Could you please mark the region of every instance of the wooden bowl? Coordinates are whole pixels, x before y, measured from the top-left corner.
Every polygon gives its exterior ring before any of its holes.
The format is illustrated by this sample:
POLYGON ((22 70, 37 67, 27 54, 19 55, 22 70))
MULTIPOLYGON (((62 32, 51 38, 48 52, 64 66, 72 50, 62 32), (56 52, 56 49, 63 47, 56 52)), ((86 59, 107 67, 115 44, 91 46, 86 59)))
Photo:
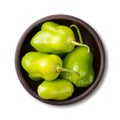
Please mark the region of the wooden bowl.
POLYGON ((34 97, 41 101, 49 104, 58 105, 65 105, 74 103, 81 100, 85 98, 93 92, 100 82, 102 78, 104 72, 105 66, 105 53, 104 48, 102 42, 100 38, 96 32, 92 27, 82 20, 78 18, 72 16, 64 15, 52 15, 41 19, 32 24, 23 34, 20 39, 17 46, 15 56, 15 65, 17 74, 20 81, 24 88, 34 97), (95 73, 95 79, 93 83, 93 84, 88 87, 84 88, 79 88, 75 87, 75 90, 72 96, 69 98, 65 100, 46 100, 39 97, 37 93, 37 88, 40 83, 32 80, 29 78, 27 72, 22 68, 21 63, 21 59, 25 54, 26 53, 30 51, 34 51, 33 47, 30 44, 31 38, 41 29, 41 25, 47 21, 52 21, 63 25, 70 26, 71 24, 75 24, 80 28, 84 43, 88 45, 90 48, 92 52, 94 57, 93 66, 95 73))

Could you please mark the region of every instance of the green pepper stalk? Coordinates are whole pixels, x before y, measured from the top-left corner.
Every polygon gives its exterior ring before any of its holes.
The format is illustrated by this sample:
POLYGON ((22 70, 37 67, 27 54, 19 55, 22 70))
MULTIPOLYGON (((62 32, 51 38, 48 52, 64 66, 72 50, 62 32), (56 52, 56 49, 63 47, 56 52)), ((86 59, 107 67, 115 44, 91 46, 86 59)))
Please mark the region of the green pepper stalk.
POLYGON ((88 45, 84 44, 83 43, 82 35, 81 34, 80 30, 77 25, 73 24, 69 26, 71 27, 70 28, 74 27, 77 31, 77 32, 79 39, 80 43, 79 43, 75 41, 71 41, 71 43, 77 46, 81 46, 79 47, 83 46, 87 48, 88 50, 88 54, 90 51, 90 49, 88 45))
POLYGON ((67 72, 75 74, 79 76, 81 75, 75 71, 63 68, 59 66, 57 66, 56 69, 57 72, 67 72))

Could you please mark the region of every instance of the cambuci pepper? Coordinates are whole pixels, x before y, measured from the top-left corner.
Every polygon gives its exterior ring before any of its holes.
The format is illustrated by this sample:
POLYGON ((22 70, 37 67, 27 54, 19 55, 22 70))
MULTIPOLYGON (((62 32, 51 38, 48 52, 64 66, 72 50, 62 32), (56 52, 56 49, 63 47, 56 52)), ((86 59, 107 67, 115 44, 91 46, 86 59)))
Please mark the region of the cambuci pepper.
POLYGON ((31 41, 31 45, 37 50, 41 52, 56 54, 63 53, 67 53, 73 50, 75 46, 75 45, 80 46, 85 46, 87 45, 76 42, 76 40, 73 32, 71 28, 71 27, 75 27, 76 29, 76 25, 71 25, 70 27, 62 25, 60 25, 54 22, 49 21, 42 24, 44 25, 41 26, 41 30, 36 33, 33 37, 31 41))
POLYGON ((61 75, 61 78, 69 80, 78 87, 87 87, 91 84, 93 83, 94 77, 94 71, 92 66, 93 60, 93 56, 91 52, 89 50, 89 54, 87 48, 85 47, 78 47, 76 48, 72 51, 73 52, 68 53, 66 57, 64 58, 63 62, 64 66, 63 67, 67 69, 73 70, 79 73, 80 74, 79 76, 71 73, 63 73, 62 71, 61 75))
POLYGON ((39 96, 44 99, 51 99, 58 100, 62 100, 66 99, 72 95, 74 91, 74 88, 71 82, 63 79, 56 79, 58 80, 50 81, 43 81, 38 87, 37 91, 39 96))
POLYGON ((39 80, 44 79, 50 81, 56 79, 59 75, 61 71, 67 72, 71 72, 75 74, 78 74, 74 71, 73 71, 62 68, 63 64, 61 58, 59 56, 52 54, 47 54, 39 52, 29 52, 27 53, 26 53, 23 57, 21 62, 22 66, 28 73, 29 77, 33 80, 39 80))

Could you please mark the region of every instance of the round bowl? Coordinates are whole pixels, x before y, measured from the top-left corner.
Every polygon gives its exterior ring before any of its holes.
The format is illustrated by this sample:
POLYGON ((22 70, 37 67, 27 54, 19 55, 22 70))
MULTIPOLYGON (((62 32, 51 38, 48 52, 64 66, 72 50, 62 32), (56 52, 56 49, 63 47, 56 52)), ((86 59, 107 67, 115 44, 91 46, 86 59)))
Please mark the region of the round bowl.
MULTIPOLYGON (((20 39, 17 46, 15 56, 15 66, 18 77, 20 81, 23 86, 32 96, 41 101, 49 104, 58 105, 65 105, 74 103, 81 100, 85 98, 93 92, 100 82, 102 78, 104 72, 105 66, 105 53, 104 48, 102 42, 100 38, 96 32, 92 27, 82 20, 78 18, 72 16, 66 15, 50 15, 52 16, 48 16, 41 19, 32 24, 23 34, 20 39), (21 59, 25 54, 26 53, 30 51, 34 51, 33 47, 31 47, 30 42, 32 37, 41 29, 41 25, 47 21, 51 21, 64 25, 69 26, 72 24, 76 24, 79 28, 81 32, 83 40, 83 42, 89 46, 92 52, 94 57, 93 66, 95 73, 95 79, 93 83, 93 84, 88 87, 84 88, 79 88, 75 87, 75 90, 72 96, 69 98, 65 100, 46 100, 39 97, 37 93, 37 88, 40 83, 32 80, 28 77, 28 75, 21 65, 21 59)), ((77 33, 74 30, 75 34, 77 33)), ((74 36, 78 37, 77 35, 74 36)))

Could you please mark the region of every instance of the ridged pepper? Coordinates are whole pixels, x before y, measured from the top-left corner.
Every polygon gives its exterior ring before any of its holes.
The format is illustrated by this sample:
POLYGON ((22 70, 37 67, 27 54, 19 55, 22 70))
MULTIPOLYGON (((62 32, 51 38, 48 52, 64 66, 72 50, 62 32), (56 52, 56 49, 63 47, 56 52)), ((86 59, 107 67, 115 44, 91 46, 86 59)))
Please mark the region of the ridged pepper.
POLYGON ((63 67, 70 70, 77 71, 75 72, 79 73, 79 75, 70 73, 66 72, 68 73, 64 73, 62 72, 60 76, 61 76, 61 78, 69 80, 73 83, 78 87, 86 87, 90 85, 90 83, 91 85, 94 79, 94 72, 92 64, 93 62, 93 57, 92 52, 89 51, 88 53, 88 49, 85 47, 78 47, 76 48, 72 51, 73 52, 68 53, 64 60, 63 61, 63 67))
POLYGON ((71 82, 68 81, 63 79, 57 79, 53 81, 43 81, 38 87, 37 91, 39 96, 44 99, 48 99, 61 100, 67 99, 68 97, 72 96, 73 92, 74 92, 74 88, 71 82))
POLYGON ((73 50, 75 46, 75 45, 79 46, 83 45, 82 46, 84 45, 77 42, 76 41, 73 31, 71 28, 74 27, 76 28, 76 25, 71 25, 70 27, 62 25, 56 24, 58 23, 48 21, 48 22, 43 23, 41 27, 41 30, 36 33, 31 40, 31 42, 30 42, 33 47, 37 50, 41 52, 57 54, 62 53, 67 53, 73 50))
POLYGON ((22 66, 27 72, 29 76, 32 80, 37 80, 44 79, 50 81, 56 79, 59 75, 61 71, 74 72, 72 73, 76 74, 76 72, 72 71, 62 68, 63 64, 61 58, 59 56, 52 54, 47 54, 39 52, 30 52, 26 53, 22 58, 22 61, 21 62, 22 66))

